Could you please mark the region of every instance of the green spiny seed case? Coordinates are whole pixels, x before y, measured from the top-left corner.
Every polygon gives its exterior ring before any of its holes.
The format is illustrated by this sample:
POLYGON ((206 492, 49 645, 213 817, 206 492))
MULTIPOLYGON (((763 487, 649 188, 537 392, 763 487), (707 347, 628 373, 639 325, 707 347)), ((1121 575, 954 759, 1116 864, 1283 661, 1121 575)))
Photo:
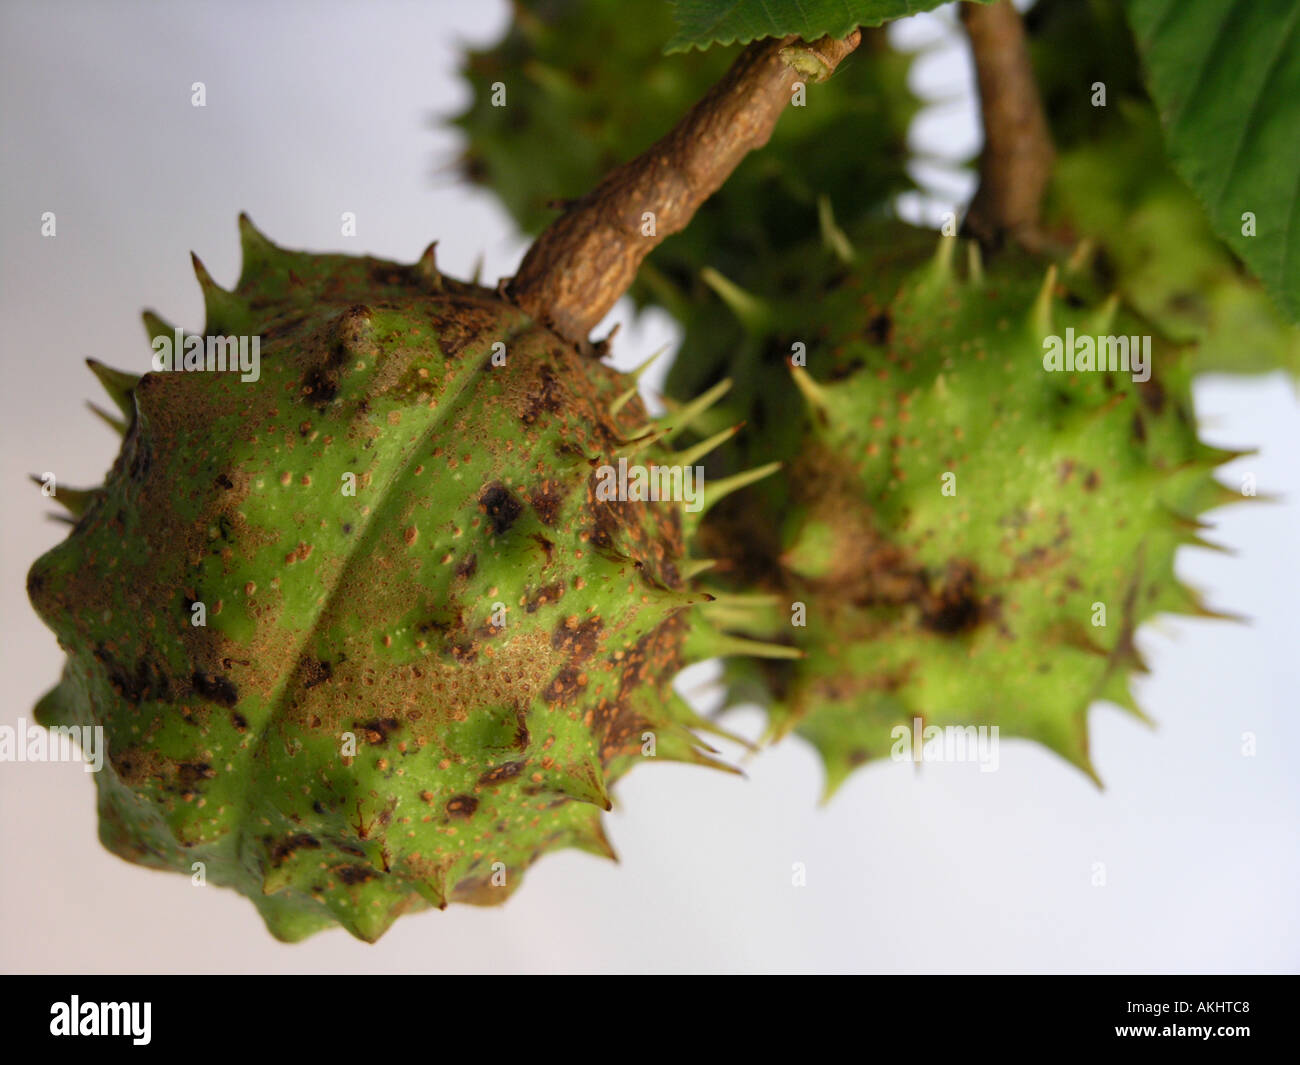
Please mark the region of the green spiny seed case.
MULTIPOLYGON (((1237 497, 1210 475, 1231 454, 1198 442, 1190 394, 1188 354, 1114 299, 1089 305, 1051 268, 1009 248, 987 274, 977 250, 955 264, 957 238, 941 238, 937 255, 907 271, 853 269, 819 246, 786 268, 793 285, 781 297, 761 302, 723 282, 717 286, 746 322, 751 339, 740 355, 759 391, 776 389, 791 351, 804 344, 807 366, 792 369, 808 407, 798 432, 745 434, 745 457, 785 459, 789 475, 736 499, 701 535, 701 551, 748 551, 717 572, 761 572, 776 596, 764 631, 807 652, 801 660, 732 664, 736 698, 757 696, 769 705, 774 735, 796 729, 816 745, 826 762, 828 795, 857 764, 892 755, 899 727, 997 725, 1002 735, 1036 739, 1092 775, 1085 716, 1092 702, 1106 699, 1138 713, 1129 693, 1129 674, 1144 667, 1132 641, 1137 626, 1159 612, 1207 612, 1174 575, 1177 546, 1199 542, 1200 513, 1237 497), (1053 361, 1058 347, 1082 351, 1083 337, 1097 354, 1122 341, 1135 361, 1106 371, 1053 361)), ((913 246, 917 239, 900 226, 891 247, 913 246)))
POLYGON ((1300 379, 1300 327, 1288 322, 1261 286, 1213 233, 1196 198, 1164 159, 1155 110, 1130 104, 1110 122, 1108 137, 1067 150, 1059 159, 1050 190, 1046 221, 1065 237, 1088 238, 1076 265, 1095 287, 1112 288, 1169 337, 1190 345, 1189 363, 1194 371, 1245 374, 1285 371, 1300 379))
POLYGON ((1050 238, 1077 249, 1071 285, 1089 285, 1100 293, 1116 292, 1169 338, 1188 345, 1188 365, 1196 372, 1247 374, 1283 371, 1300 376, 1300 334, 1214 231, 1198 197, 1177 174, 1168 157, 1156 109, 1142 82, 1143 66, 1121 0, 1040 0, 1025 17, 1037 81, 1058 153, 1046 198, 1043 224, 1050 238))
MULTIPOLYGON (((337 921, 360 939, 376 940, 401 913, 454 902, 502 902, 538 855, 568 845, 613 857, 600 824, 612 782, 645 756, 716 765, 690 730, 701 723, 669 687, 686 658, 754 648, 721 635, 691 609, 710 597, 690 586, 685 536, 698 515, 679 503, 608 499, 596 490, 601 465, 634 454, 638 462, 689 465, 663 445, 723 389, 656 425, 647 421, 633 382, 539 325, 490 290, 441 276, 431 248, 414 267, 361 257, 287 252, 271 244, 241 218, 244 270, 234 291, 220 290, 195 260, 207 307, 207 336, 260 338, 258 379, 228 370, 97 371, 125 415, 123 448, 101 488, 56 496, 77 515, 71 535, 32 566, 28 594, 69 655, 62 681, 38 706, 41 723, 103 725, 110 763, 97 777, 102 842, 126 860, 203 876, 250 896, 276 937, 295 941, 337 921)), ((157 360, 175 331, 147 313, 157 360)), ((705 504, 729 491, 710 484, 705 504)))

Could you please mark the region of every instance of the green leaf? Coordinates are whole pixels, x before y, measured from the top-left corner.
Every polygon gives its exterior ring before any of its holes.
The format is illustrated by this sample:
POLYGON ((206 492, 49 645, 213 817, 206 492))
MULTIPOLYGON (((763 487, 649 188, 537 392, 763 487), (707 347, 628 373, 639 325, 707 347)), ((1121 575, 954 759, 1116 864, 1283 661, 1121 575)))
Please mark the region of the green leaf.
MULTIPOLYGON (((679 29, 666 48, 668 53, 688 51, 693 47, 704 49, 714 44, 748 43, 759 38, 798 35, 810 41, 826 36, 842 38, 859 26, 876 26, 894 19, 935 9, 945 0, 674 0, 674 15, 679 29)), ((984 4, 991 0, 973 0, 984 4)))
POLYGON ((1300 321, 1300 186, 1297 149, 1300 144, 1300 0, 1128 0, 1129 15, 1145 64, 1149 90, 1158 107, 1173 164, 1204 204, 1216 231, 1249 266, 1289 317, 1300 321), (1255 235, 1244 235, 1247 212, 1254 217, 1255 235))

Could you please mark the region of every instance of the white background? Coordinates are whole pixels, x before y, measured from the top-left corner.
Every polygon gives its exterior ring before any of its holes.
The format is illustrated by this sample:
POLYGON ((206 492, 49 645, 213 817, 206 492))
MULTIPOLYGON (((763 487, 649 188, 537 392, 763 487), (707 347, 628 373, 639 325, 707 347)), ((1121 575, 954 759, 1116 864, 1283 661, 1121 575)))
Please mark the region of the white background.
MULTIPOLYGON (((545 857, 505 908, 460 907, 403 919, 374 947, 334 930, 292 948, 273 941, 242 897, 122 863, 97 844, 92 779, 79 765, 0 764, 0 967, 8 971, 341 972, 648 970, 771 971, 1292 971, 1300 967, 1297 915, 1300 721, 1297 635, 1300 413, 1291 384, 1277 376, 1245 382, 1205 381, 1196 394, 1205 432, 1214 443, 1261 447, 1223 475, 1231 483, 1247 470, 1284 501, 1220 511, 1215 536, 1239 557, 1185 551, 1178 568, 1218 606, 1253 617, 1251 625, 1166 620, 1139 635, 1154 674, 1138 687, 1157 732, 1105 705, 1092 710, 1093 753, 1106 792, 1048 753, 1020 742, 1003 742, 1000 769, 879 764, 855 774, 828 808, 817 807, 822 773, 812 750, 795 737, 747 765, 748 780, 665 764, 640 769, 622 782, 608 831, 623 860, 618 866, 574 852, 545 857), (1242 733, 1257 735, 1258 755, 1241 756, 1242 733), (807 887, 791 886, 794 862, 807 864, 807 887), (1107 886, 1090 886, 1095 862, 1105 862, 1107 886)), ((82 407, 98 391, 83 358, 143 371, 149 353, 138 314, 147 305, 189 329, 203 323, 187 253, 196 249, 220 284, 232 284, 239 269, 235 217, 242 208, 279 244, 412 260, 436 237, 441 267, 466 277, 482 252, 487 279, 512 272, 525 245, 488 194, 457 186, 449 169, 459 139, 428 124, 430 113, 454 114, 468 98, 455 72, 460 41, 484 46, 505 29, 505 3, 119 3, 4 3, 0 8, 0 245, 3 557, 0 561, 0 722, 12 725, 57 678, 62 654, 24 598, 28 564, 64 534, 25 475, 55 470, 63 484, 96 484, 111 461, 117 440, 82 407), (358 237, 339 237, 340 212, 358 212, 358 237), (58 238, 40 237, 40 214, 57 211, 58 238), (207 83, 207 108, 190 107, 191 82, 207 83)), ((918 86, 933 95, 965 97, 924 115, 915 132, 918 149, 959 158, 977 146, 966 55, 956 42, 918 64, 918 86)), ((664 316, 649 313, 618 336, 616 363, 630 366, 675 334, 664 316)), ((908 207, 930 217, 939 201, 969 193, 970 177, 925 170, 940 200, 908 207)), ((943 39, 945 22, 926 16, 896 30, 910 44, 943 39)), ((752 736, 762 727, 757 711, 740 710, 729 723, 752 736)))

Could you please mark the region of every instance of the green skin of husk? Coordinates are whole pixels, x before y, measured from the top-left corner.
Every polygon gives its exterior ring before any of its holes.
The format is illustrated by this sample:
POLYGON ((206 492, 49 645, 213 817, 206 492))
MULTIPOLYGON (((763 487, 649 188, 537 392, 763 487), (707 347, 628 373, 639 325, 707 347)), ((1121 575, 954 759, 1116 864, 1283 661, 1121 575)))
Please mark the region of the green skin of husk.
MULTIPOLYGON (((746 334, 727 369, 763 397, 791 389, 789 358, 796 342, 805 344, 809 399, 803 416, 757 425, 735 446, 745 461, 784 460, 788 477, 754 486, 709 517, 698 550, 744 560, 712 570, 715 580, 757 571, 778 598, 764 622, 751 616, 750 632, 802 648, 803 660, 729 665, 734 702, 754 698, 768 705, 773 736, 795 729, 817 746, 826 764, 828 796, 858 764, 892 755, 898 726, 997 725, 1002 738, 1025 737, 1046 745, 1095 778, 1087 744, 1087 710, 1098 699, 1138 712, 1127 682, 1143 666, 1132 642, 1136 627, 1159 612, 1208 613, 1173 573, 1176 548, 1198 542, 1199 514, 1240 497, 1213 479, 1211 470, 1233 455, 1198 442, 1190 395, 1191 355, 1125 307, 1092 304, 1074 287, 1072 275, 1052 273, 1049 288, 1039 259, 1006 249, 989 273, 967 260, 968 242, 914 232, 900 225, 850 233, 854 246, 895 249, 886 267, 850 268, 821 245, 782 265, 787 284, 775 299, 727 293, 746 334), (1044 335, 1152 335, 1151 380, 1138 385, 1128 373, 1045 372, 1043 337, 1044 335), (923 241, 932 252, 907 268, 905 250, 923 241), (804 603, 806 624, 792 625, 794 603, 804 603)), ((690 359, 694 334, 689 327, 681 358, 690 359)))
POLYGON ((1253 374, 1283 371, 1300 380, 1300 327, 1291 324, 1227 246, 1214 233, 1201 202, 1175 172, 1166 155, 1159 120, 1142 83, 1142 67, 1121 0, 1041 0, 1025 15, 1035 73, 1058 153, 1042 223, 1049 237, 1070 248, 1086 238, 1093 250, 1087 264, 1096 294, 1120 293, 1127 304, 1152 321, 1163 334, 1189 347, 1189 365, 1195 373, 1253 374))
POLYGON ((1169 336, 1190 346, 1189 363, 1193 371, 1250 374, 1284 371, 1300 382, 1300 327, 1288 322, 1268 295, 1213 232, 1201 205, 1165 159, 1157 117, 1148 106, 1130 102, 1116 105, 1106 139, 1073 148, 1060 157, 1046 207, 1045 224, 1067 236, 1088 238, 1095 249, 1089 264, 1099 283, 1112 288, 1169 336))
POLYGON ((1029 15, 1033 57, 1059 152, 1042 219, 1051 255, 1039 259, 1006 249, 988 263, 985 284, 958 283, 964 250, 941 289, 957 296, 934 305, 933 235, 890 222, 849 221, 851 237, 826 233, 775 261, 751 260, 712 282, 725 299, 669 302, 687 330, 667 391, 687 394, 728 373, 740 383, 699 431, 745 416, 751 431, 717 456, 725 462, 786 461, 789 477, 757 485, 721 507, 704 529, 700 551, 725 557, 709 576, 724 586, 729 571, 759 573, 783 604, 749 631, 805 649, 803 661, 728 663, 732 702, 757 701, 769 707, 773 736, 795 729, 818 746, 827 768, 827 797, 862 763, 891 754, 898 726, 986 724, 1043 742, 1096 780, 1088 749, 1086 714, 1096 700, 1109 700, 1138 715, 1128 681, 1142 666, 1131 641, 1135 627, 1162 611, 1214 616, 1173 574, 1175 549, 1199 541, 1199 516, 1208 508, 1244 499, 1212 480, 1211 468, 1234 456, 1196 441, 1189 380, 1202 372, 1252 373, 1300 369, 1300 336, 1210 229, 1198 202, 1165 160, 1155 117, 1145 97, 1122 9, 1114 3, 1040 2, 1029 15), (1052 257, 1061 269, 1053 311, 1061 334, 1117 294, 1123 306, 1108 331, 1155 336, 1155 387, 1131 385, 1122 400, 1098 399, 1095 374, 1066 389, 1034 367, 1043 353, 1020 328, 1006 335, 1003 322, 1024 323, 1052 257), (808 420, 783 415, 793 342, 803 341, 825 407, 808 420), (1013 371, 967 364, 972 344, 1008 353, 1013 371), (1044 416, 1028 424, 1014 411, 994 427, 981 416, 1017 403, 1044 416), (1049 504, 1072 531, 1064 546, 1040 515, 1049 504), (935 433, 963 432, 964 445, 947 454, 935 448, 935 433), (902 432, 903 411, 932 427, 919 437, 902 432), (940 496, 941 475, 957 472, 958 498, 940 496), (791 628, 788 605, 805 603, 807 628, 791 628), (1106 84, 1109 106, 1092 104, 1092 81, 1106 84), (1092 625, 1097 602, 1108 606, 1106 627, 1092 625), (1028 543, 1019 553, 1005 537, 1007 527, 1028 543), (1078 424, 1053 409, 1057 402, 1076 412, 1078 424))
MULTIPOLYGON (((610 784, 645 756, 715 765, 687 727, 699 723, 668 685, 688 657, 716 653, 706 623, 686 617, 705 597, 679 576, 687 515, 679 503, 597 502, 592 468, 617 456, 648 421, 638 398, 608 413, 631 380, 586 356, 485 289, 440 277, 430 252, 416 265, 279 250, 241 219, 244 271, 233 293, 218 289, 199 266, 209 314, 204 335, 261 336, 261 379, 244 384, 234 372, 151 372, 116 393, 130 419, 121 454, 66 540, 35 562, 28 594, 69 655, 62 682, 37 707, 43 725, 103 725, 110 763, 97 777, 102 842, 130 862, 193 874, 248 895, 277 938, 294 941, 335 923, 372 942, 402 913, 453 902, 503 902, 540 854, 570 845, 613 858, 600 824, 610 784), (194 626, 194 603, 203 603, 207 624, 194 626)), ((662 440, 639 453, 641 463, 672 461, 662 440)), ((150 337, 171 336, 171 327, 146 314, 150 337)))

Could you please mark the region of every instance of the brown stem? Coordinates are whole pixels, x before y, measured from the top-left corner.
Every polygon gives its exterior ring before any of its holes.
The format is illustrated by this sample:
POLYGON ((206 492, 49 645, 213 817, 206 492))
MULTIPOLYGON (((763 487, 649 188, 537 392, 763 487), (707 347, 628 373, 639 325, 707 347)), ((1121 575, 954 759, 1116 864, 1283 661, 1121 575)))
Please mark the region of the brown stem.
POLYGON ((810 45, 794 37, 757 41, 745 49, 718 83, 664 137, 645 152, 609 173, 591 193, 571 204, 534 242, 505 292, 522 309, 580 345, 631 284, 643 258, 666 237, 683 229, 706 198, 718 189, 748 152, 766 143, 798 80, 825 80, 861 40, 857 30, 843 41, 824 38, 810 45))
POLYGON ((1001 0, 991 5, 964 3, 960 8, 974 57, 985 142, 980 162, 980 183, 965 222, 967 230, 985 244, 997 245, 1007 236, 1027 244, 1037 243, 1041 202, 1052 170, 1054 151, 1028 53, 1022 19, 1009 0, 1001 0))

